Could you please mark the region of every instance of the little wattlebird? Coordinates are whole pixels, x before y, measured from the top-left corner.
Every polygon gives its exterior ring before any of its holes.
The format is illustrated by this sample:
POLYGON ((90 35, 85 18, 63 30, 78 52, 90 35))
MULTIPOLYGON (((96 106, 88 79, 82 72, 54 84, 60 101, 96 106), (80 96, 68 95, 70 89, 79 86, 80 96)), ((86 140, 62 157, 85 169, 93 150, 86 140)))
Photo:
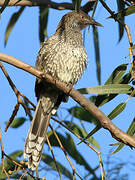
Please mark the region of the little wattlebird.
MULTIPOLYGON (((85 69, 88 61, 87 55, 83 45, 83 40, 81 32, 82 29, 89 25, 95 25, 102 26, 100 24, 91 19, 88 15, 81 11, 77 12, 73 11, 68 13, 64 15, 59 23, 55 34, 54 34, 46 40, 41 48, 37 57, 36 66, 37 69, 45 73, 50 75, 56 79, 65 83, 74 85, 81 76, 85 69)), ((61 91, 53 85, 42 80, 37 78, 35 86, 35 91, 37 98, 38 103, 36 109, 29 131, 27 137, 25 144, 24 153, 24 157, 28 159, 28 168, 31 168, 33 171, 38 166, 41 158, 43 146, 46 139, 46 133, 49 123, 52 114, 55 114, 56 110, 59 106, 62 101, 66 101, 68 96, 61 91)))

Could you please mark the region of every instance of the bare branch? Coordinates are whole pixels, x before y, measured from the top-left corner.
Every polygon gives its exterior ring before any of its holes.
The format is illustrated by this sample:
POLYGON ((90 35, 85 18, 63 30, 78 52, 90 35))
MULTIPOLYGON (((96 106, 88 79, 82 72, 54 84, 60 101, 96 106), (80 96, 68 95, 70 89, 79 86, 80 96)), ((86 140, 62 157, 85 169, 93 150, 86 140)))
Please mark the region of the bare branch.
POLYGON ((10 179, 8 174, 4 166, 4 149, 2 140, 1 129, 0 130, 0 137, 1 151, 1 157, 2 165, 2 169, 1 173, 3 173, 3 171, 6 175, 8 179, 10 179))
POLYGON ((17 59, 7 55, 0 53, 0 60, 4 62, 6 62, 32 74, 38 77, 39 78, 45 78, 46 81, 53 84, 62 91, 70 96, 83 107, 90 112, 93 116, 97 118, 103 128, 107 129, 115 139, 131 147, 135 147, 135 138, 130 136, 114 125, 110 119, 100 110, 86 98, 76 90, 73 88, 72 88, 66 84, 55 79, 49 75, 48 74, 44 74, 40 71, 39 71, 35 68, 17 59))
MULTIPOLYGON (((10 0, 10 3, 9 1, 8 6, 31 6, 29 7, 36 6, 46 6, 46 7, 55 9, 60 10, 64 10, 66 9, 73 10, 75 9, 75 5, 71 3, 57 3, 50 0, 31 0, 33 1, 24 0, 20 1, 16 0, 10 0)), ((92 8, 96 0, 90 0, 92 1, 88 1, 81 9, 86 12, 90 12, 88 11, 92 10, 92 8)), ((1 0, 0 2, 0 6, 2 6, 3 5, 5 0, 1 0)))
POLYGON ((15 109, 14 109, 10 119, 9 118, 9 123, 8 121, 7 125, 5 129, 5 133, 12 122, 19 109, 20 104, 22 105, 26 113, 26 115, 27 113, 32 121, 32 117, 29 111, 29 109, 25 104, 21 98, 21 96, 33 106, 34 109, 35 107, 35 106, 28 98, 18 91, 18 90, 8 74, 6 70, 0 61, 0 67, 2 70, 9 83, 17 98, 18 103, 16 104, 15 109))

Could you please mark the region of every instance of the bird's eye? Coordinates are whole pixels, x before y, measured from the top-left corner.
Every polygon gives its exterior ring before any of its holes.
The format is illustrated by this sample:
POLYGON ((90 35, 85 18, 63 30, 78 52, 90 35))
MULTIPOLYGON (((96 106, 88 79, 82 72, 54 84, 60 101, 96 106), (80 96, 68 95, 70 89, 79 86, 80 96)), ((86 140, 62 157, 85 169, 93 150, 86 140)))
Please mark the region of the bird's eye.
POLYGON ((81 15, 81 19, 84 19, 84 17, 85 16, 81 15))

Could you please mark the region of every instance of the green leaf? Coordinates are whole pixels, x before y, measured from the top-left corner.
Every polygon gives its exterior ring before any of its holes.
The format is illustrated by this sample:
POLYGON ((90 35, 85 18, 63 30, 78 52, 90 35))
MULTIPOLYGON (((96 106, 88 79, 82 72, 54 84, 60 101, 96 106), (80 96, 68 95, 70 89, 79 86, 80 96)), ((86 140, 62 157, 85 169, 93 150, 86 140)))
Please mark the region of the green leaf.
POLYGON ((75 3, 75 11, 79 11, 80 9, 82 0, 76 0, 72 2, 75 3))
MULTIPOLYGON (((11 124, 10 127, 14 128, 18 128, 19 127, 23 124, 24 124, 24 123, 26 120, 26 118, 21 117, 19 118, 15 118, 11 124)), ((7 122, 6 123, 7 125, 7 122)))
POLYGON ((105 83, 105 85, 108 84, 116 84, 120 83, 122 77, 126 71, 127 69, 127 65, 129 64, 123 64, 119 66, 112 72, 112 73, 108 79, 105 83))
MULTIPOLYGON (((52 157, 46 154, 42 154, 42 161, 51 167, 53 170, 57 171, 55 163, 52 157)), ((72 180, 73 178, 71 173, 69 172, 71 171, 67 171, 69 170, 62 165, 62 164, 57 161, 56 162, 59 168, 61 173, 67 177, 72 180)))
MULTIPOLYGON (((70 129, 81 137, 83 138, 86 137, 87 133, 84 129, 79 127, 78 125, 68 121, 64 121, 64 122, 70 129)), ((87 141, 93 145, 98 149, 100 149, 100 147, 97 141, 92 137, 88 138, 87 141)))
POLYGON ((108 118, 112 120, 113 119, 117 116, 122 112, 123 112, 123 111, 126 107, 126 103, 124 102, 125 103, 121 103, 116 107, 114 108, 112 112, 108 115, 108 118))
POLYGON ((4 43, 5 47, 6 46, 9 36, 14 26, 21 15, 25 7, 21 7, 18 12, 14 13, 11 17, 9 21, 8 25, 6 29, 4 43))
POLYGON ((1 15, 3 11, 4 11, 8 4, 10 0, 5 0, 3 5, 0 9, 0 13, 1 15))
POLYGON ((78 90, 80 93, 85 94, 125 94, 132 93, 132 86, 125 84, 110 84, 108 85, 99 86, 93 87, 83 88, 78 90))
MULTIPOLYGON (((118 23, 119 26, 119 42, 122 38, 124 33, 124 26, 122 24, 124 24, 125 17, 122 14, 119 16, 119 19, 121 23, 118 23), (121 23, 123 23, 121 24, 121 23)), ((117 0, 118 11, 120 12, 120 11, 123 11, 125 7, 125 3, 122 0, 117 0)))
MULTIPOLYGON (((134 118, 129 127, 126 133, 131 136, 133 136, 135 132, 135 118, 134 118)), ((119 145, 117 148, 112 154, 114 154, 121 150, 124 146, 124 144, 120 142, 119 142, 114 145, 119 145)))
POLYGON ((96 26, 93 26, 93 31, 94 37, 93 35, 94 39, 94 46, 96 59, 96 63, 97 71, 96 69, 97 75, 97 77, 99 85, 101 84, 101 71, 100 56, 100 52, 99 43, 98 30, 96 26))
MULTIPOLYGON (((67 152, 76 162, 77 163, 85 167, 85 169, 89 171, 92 175, 93 174, 94 177, 97 178, 95 172, 89 165, 85 160, 83 157, 76 148, 76 147, 72 138, 68 133, 66 133, 66 137, 65 137, 61 134, 57 132, 57 134, 59 138, 62 143, 62 144, 67 152)), ((55 134, 51 134, 49 137, 50 142, 52 146, 58 146, 59 148, 59 145, 55 136, 53 135, 55 134)))
MULTIPOLYGON (((117 116, 122 112, 123 112, 124 108, 125 110, 126 105, 125 101, 124 103, 120 103, 117 107, 114 108, 112 112, 108 115, 108 118, 111 120, 115 118, 117 116)), ((82 140, 85 140, 93 135, 103 127, 99 124, 82 140)), ((82 142, 81 140, 80 144, 82 142)))
POLYGON ((68 110, 71 115, 81 120, 82 120, 92 123, 97 124, 97 119, 88 111, 81 107, 74 107, 68 110))
POLYGON ((49 8, 48 7, 44 7, 40 6, 39 9, 39 37, 41 45, 43 44, 44 40, 47 35, 47 26, 48 22, 49 8))
MULTIPOLYGON (((106 82, 105 81, 105 85, 110 84, 128 84, 130 81, 131 77, 131 73, 127 73, 123 78, 123 76, 126 71, 127 67, 127 64, 123 64, 119 66, 113 71, 113 72, 106 82)), ((99 107, 100 106, 101 106, 110 101, 118 95, 119 94, 110 94, 106 95, 98 95, 95 102, 95 105, 99 107)))

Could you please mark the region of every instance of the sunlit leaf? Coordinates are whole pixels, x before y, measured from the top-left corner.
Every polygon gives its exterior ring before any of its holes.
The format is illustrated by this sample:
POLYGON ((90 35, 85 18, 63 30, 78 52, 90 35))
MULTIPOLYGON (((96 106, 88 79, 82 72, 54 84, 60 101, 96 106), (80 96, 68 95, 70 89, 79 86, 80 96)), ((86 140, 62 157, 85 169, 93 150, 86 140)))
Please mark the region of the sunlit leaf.
MULTIPOLYGON (((128 129, 126 133, 131 136, 133 136, 135 132, 135 118, 134 118, 128 129)), ((119 145, 117 148, 112 154, 114 154, 121 150, 124 146, 124 144, 120 142, 119 142, 114 145, 119 145)))
POLYGON ((127 69, 128 64, 121 64, 123 65, 119 65, 112 73, 108 79, 105 83, 105 85, 108 84, 116 84, 120 83, 122 77, 126 71, 127 69))
MULTIPOLYGON (((19 118, 15 118, 11 124, 10 127, 14 128, 18 128, 19 127, 23 124, 24 124, 24 123, 26 120, 26 118, 21 117, 19 118)), ((7 123, 7 122, 6 121, 6 123, 7 123)))
MULTIPOLYGON (((54 170, 57 171, 57 169, 54 161, 52 157, 46 154, 42 154, 42 161, 44 162, 54 170)), ((71 172, 70 174, 70 170, 69 172, 68 169, 62 165, 62 164, 57 161, 56 161, 61 173, 67 177, 72 180, 73 178, 71 172)))
MULTIPOLYGON (((127 67, 128 64, 123 64, 119 66, 112 72, 112 74, 111 75, 105 83, 105 85, 110 84, 128 84, 130 81, 131 77, 131 73, 128 73, 124 76, 123 76, 126 71, 127 67)), ((97 106, 101 106, 110 101, 118 95, 116 94, 108 94, 106 95, 98 95, 96 99, 95 105, 97 106)))
POLYGON ((97 71, 96 69, 97 75, 97 77, 99 85, 101 84, 101 72, 100 57, 100 52, 99 43, 98 30, 96 26, 93 26, 93 31, 94 37, 93 35, 94 39, 94 46, 96 59, 96 63, 97 71))
MULTIPOLYGON (((68 121, 64 121, 64 122, 70 129, 81 137, 83 138, 87 136, 87 132, 82 128, 81 128, 76 124, 68 121)), ((92 137, 88 138, 87 141, 93 145, 98 149, 100 149, 100 147, 97 141, 92 137)))
POLYGON ((46 36, 47 36, 47 26, 48 22, 49 8, 48 7, 44 7, 40 6, 39 9, 39 37, 41 45, 42 45, 44 41, 46 36))
POLYGON ((81 107, 74 107, 68 110, 71 115, 72 113, 72 117, 73 116, 81 120, 82 120, 96 124, 97 124, 97 121, 95 117, 88 111, 81 107))
POLYGON ((6 46, 9 36, 14 26, 21 15, 25 7, 19 7, 21 8, 17 11, 19 12, 14 13, 11 17, 9 21, 8 25, 6 29, 5 36, 4 45, 6 46))
POLYGON ((111 119, 111 120, 115 118, 117 116, 122 112, 123 112, 123 111, 126 107, 126 103, 124 102, 125 103, 121 103, 116 107, 114 108, 112 112, 108 115, 109 119, 111 119))
MULTIPOLYGON (((123 112, 124 108, 125 110, 126 105, 125 101, 124 103, 120 103, 117 107, 114 108, 112 112, 108 115, 108 118, 111 120, 115 118, 117 116, 122 112, 123 112)), ((82 140, 85 140, 93 135, 103 127, 99 124, 82 140)))
POLYGON ((78 90, 80 93, 85 94, 124 94, 131 93, 132 91, 132 86, 125 84, 111 84, 107 85, 93 87, 83 88, 78 90))

